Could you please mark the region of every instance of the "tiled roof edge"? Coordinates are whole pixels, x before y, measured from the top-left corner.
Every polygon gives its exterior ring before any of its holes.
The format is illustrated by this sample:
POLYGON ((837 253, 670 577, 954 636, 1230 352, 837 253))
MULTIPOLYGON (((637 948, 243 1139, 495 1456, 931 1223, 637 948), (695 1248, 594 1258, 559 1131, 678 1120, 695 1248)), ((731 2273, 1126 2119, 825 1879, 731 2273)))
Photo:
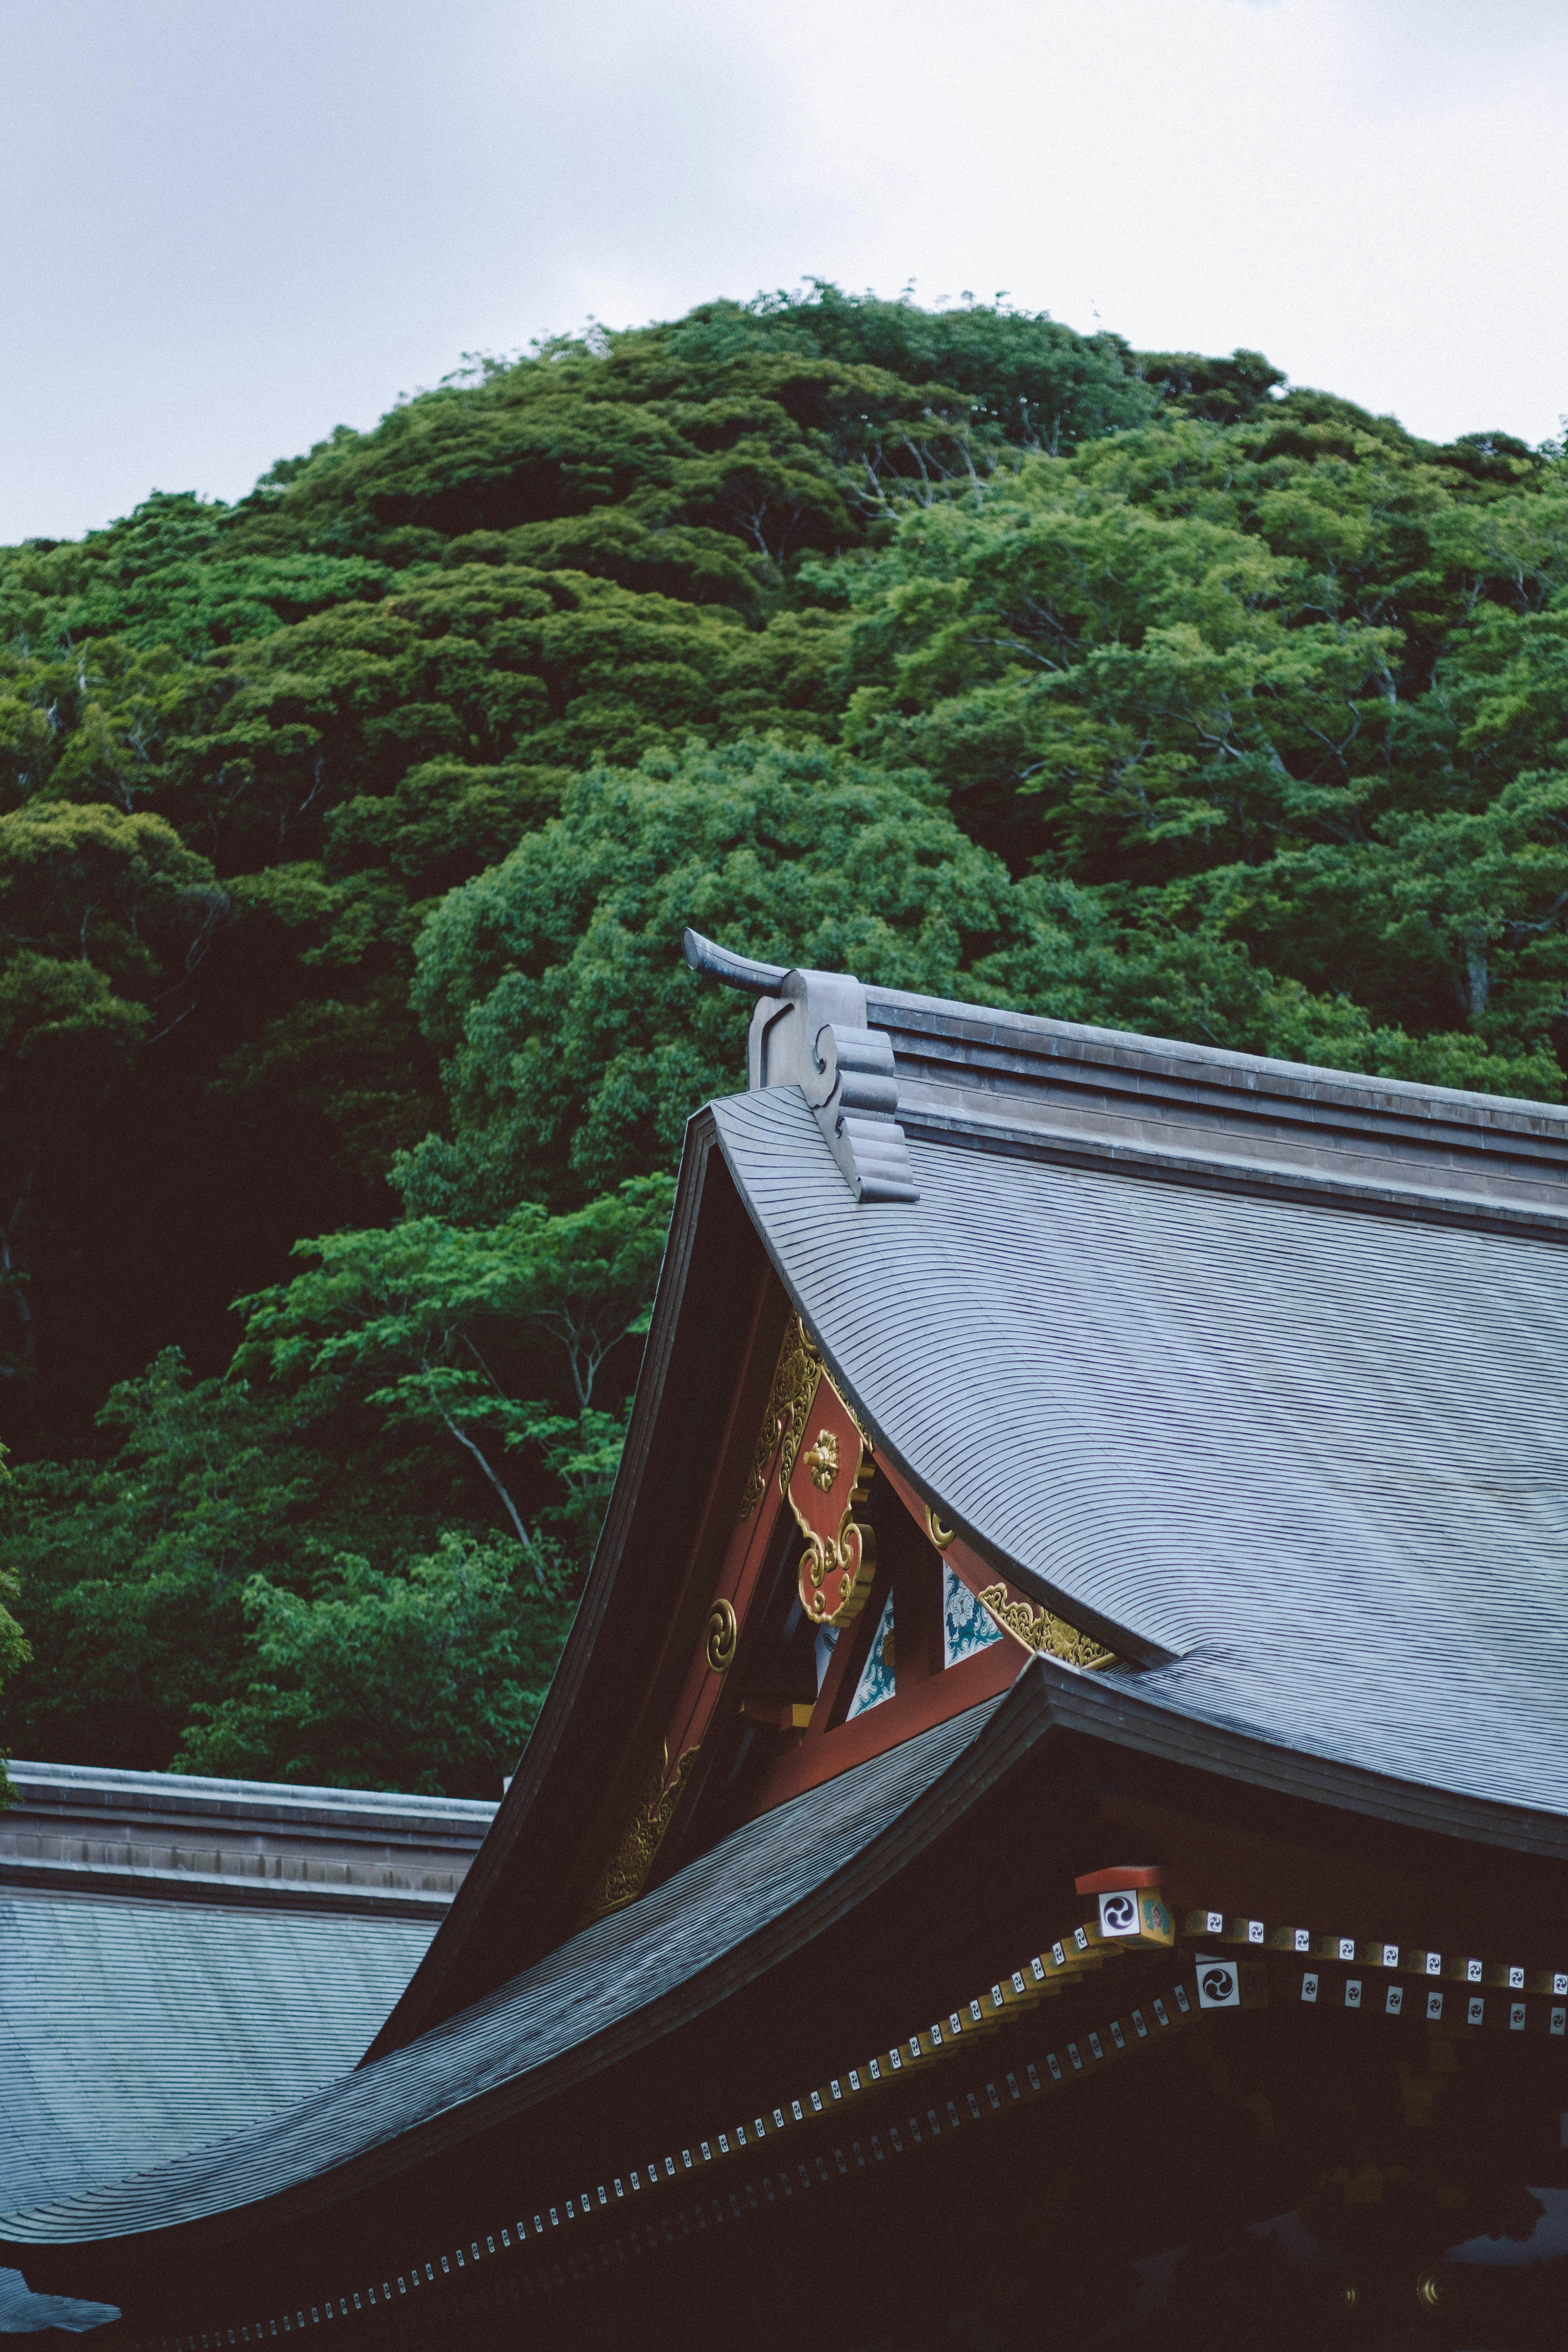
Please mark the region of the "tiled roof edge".
POLYGON ((488 1801, 428 1797, 400 1792, 224 1780, 12 1759, 5 1767, 22 1804, 47 1802, 114 1811, 171 1813, 220 1819, 270 1820, 294 1827, 342 1828, 359 1824, 387 1833, 402 1826, 422 1832, 464 1832, 482 1837, 498 1807, 488 1801))
POLYGON ((890 1031, 904 1029, 963 1044, 985 1042, 1044 1061, 1148 1073, 1169 1083, 1221 1086, 1229 1093, 1270 1094, 1410 1118, 1440 1119, 1541 1133, 1568 1148, 1568 1105, 1454 1088, 1078 1024, 992 1006, 866 985, 868 1024, 890 1031))
POLYGON ((1324 1205, 1568 1243, 1568 1205, 1531 1204, 1410 1182, 1356 1181, 1338 1172, 1302 1168, 1254 1156, 1191 1150, 1173 1143, 1155 1148, 1041 1123, 1014 1125, 1002 1118, 950 1115, 905 1105, 900 1109, 910 1135, 951 1146, 1144 1176, 1205 1189, 1271 1195, 1310 1205, 1324 1205))
POLYGON ((453 1895, 409 1888, 321 1882, 294 1877, 273 1879, 150 1866, 141 1867, 0 1855, 0 1892, 26 1895, 64 1893, 91 1900, 129 1898, 141 1903, 175 1903, 216 1908, 392 1917, 438 1924, 449 1909, 453 1895))

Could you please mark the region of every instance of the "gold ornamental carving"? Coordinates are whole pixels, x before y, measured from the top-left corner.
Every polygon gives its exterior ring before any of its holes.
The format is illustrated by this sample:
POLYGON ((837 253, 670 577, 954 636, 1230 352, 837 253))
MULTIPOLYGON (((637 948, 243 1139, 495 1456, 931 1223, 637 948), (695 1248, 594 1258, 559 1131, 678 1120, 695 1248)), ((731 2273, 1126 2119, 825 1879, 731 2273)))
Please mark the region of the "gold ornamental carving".
POLYGON ((837 1479, 839 1465, 839 1448, 837 1436, 830 1430, 826 1429, 819 1431, 816 1443, 805 1456, 814 1486, 820 1491, 829 1491, 837 1479))
POLYGON ((786 1496, 819 1385, 825 1381, 862 1443, 868 1449, 871 1441, 852 1404, 845 1398, 824 1364, 818 1349, 806 1332, 798 1313, 792 1313, 782 1345, 747 1479, 737 1515, 739 1522, 749 1517, 760 1503, 766 1487, 770 1462, 783 1441, 779 1460, 779 1490, 786 1496))
POLYGON ((823 1371, 820 1356, 805 1333, 799 1315, 792 1313, 781 1349, 738 1516, 743 1521, 759 1505, 766 1487, 769 1465, 783 1437, 784 1450, 780 1466, 781 1492, 786 1489, 811 1401, 823 1371))
POLYGON ((855 1512, 865 1502, 874 1469, 871 1441, 857 1412, 833 1380, 798 1314, 793 1314, 784 1338, 738 1516, 742 1522, 757 1507, 766 1489, 770 1464, 777 1451, 779 1487, 808 1543, 797 1569, 801 1603, 815 1624, 843 1627, 860 1612, 875 1574, 873 1530, 855 1520, 855 1512))
POLYGON ((849 1624, 860 1613, 874 1580, 876 1564, 874 1530, 854 1519, 853 1512, 866 1498, 872 1473, 868 1464, 863 1479, 856 1486, 836 1537, 825 1540, 814 1531, 798 1565, 798 1591, 811 1622, 837 1628, 849 1624))
POLYGON ((807 1618, 817 1625, 845 1626, 859 1614, 873 1580, 876 1562, 873 1531, 855 1516, 866 1500, 874 1471, 871 1450, 847 1407, 824 1373, 811 1401, 808 1425, 817 1432, 810 1449, 801 1453, 785 1491, 790 1508, 807 1542, 798 1566, 798 1593, 807 1618))
POLYGON ((726 1599, 719 1599, 714 1603, 707 1622, 705 1653, 708 1665, 714 1674, 723 1675, 733 1663, 738 1644, 738 1618, 732 1604, 726 1599))
POLYGON ((624 1832, 614 1856, 595 1884, 582 1916, 586 1923, 632 1903, 639 1895, 683 1791, 698 1750, 695 1747, 685 1751, 678 1761, 673 1780, 666 1787, 668 1771, 668 1746, 663 1746, 658 1762, 624 1832))
POLYGON ((928 1535, 934 1548, 940 1552, 943 1552, 953 1538, 955 1530, 943 1525, 933 1507, 926 1506, 925 1516, 928 1535))
POLYGON ((999 1626, 1027 1649, 1091 1671, 1117 1663, 1115 1654, 1043 1608, 1033 1610, 1026 1601, 1011 1599, 1006 1584, 1000 1581, 978 1592, 977 1599, 999 1626))

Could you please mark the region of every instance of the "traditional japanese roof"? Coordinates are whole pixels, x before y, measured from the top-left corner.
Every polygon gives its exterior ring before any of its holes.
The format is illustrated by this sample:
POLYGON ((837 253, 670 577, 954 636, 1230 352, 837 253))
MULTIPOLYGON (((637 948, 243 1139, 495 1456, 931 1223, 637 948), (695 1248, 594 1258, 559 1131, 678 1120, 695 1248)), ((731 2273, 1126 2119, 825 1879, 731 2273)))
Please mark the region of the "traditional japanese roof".
POLYGON ((429 1922, 215 1909, 203 1905, 0 1891, 0 2212, 16 2211, 77 2194, 269 2116, 352 2068, 411 1974, 434 1932, 429 1922))
POLYGON ((1560 1379, 1568 1295, 1568 1109, 1317 1069, 867 989, 865 1024, 889 1041, 918 1201, 865 1203, 846 1186, 799 1089, 772 1086, 713 1107, 719 1147, 781 1278, 879 1445, 985 1554, 1133 1662, 1142 1701, 1310 1754, 1522 1812, 1568 1813, 1568 1635, 1560 1598, 1568 1523, 1568 1440, 1560 1379))
POLYGON ((781 971, 689 940, 693 962, 757 994, 749 1088, 693 1119, 623 1465, 573 1635, 519 1770, 446 1921, 358 2073, 217 2147, 4 2223, 5 2242, 49 2248, 153 2234, 287 2226, 552 2099, 558 2105, 784 1968, 963 1819, 996 1843, 1017 1758, 1106 1758, 1124 1786, 1259 1791, 1302 1822, 1359 1816, 1368 1850, 1464 1848, 1467 1901, 1522 1853, 1542 1864, 1529 1902, 1555 1906, 1568 1879, 1568 1646, 1557 1598, 1568 1512, 1568 1453, 1555 1378, 1568 1286, 1568 1110, 1329 1072, 866 988, 846 975, 781 971), (645 1786, 656 1673, 700 1637, 716 1563, 766 1437, 769 1381, 791 1308, 887 1472, 999 1579, 1115 1654, 1100 1673, 1037 1657, 994 1710, 973 1709, 709 1843, 695 1842, 628 1907, 582 1927, 590 1887, 645 1786))
POLYGON ((270 2115, 353 2066, 420 1959, 496 1810, 486 1802, 21 1761, 9 1765, 16 1800, 0 1819, 0 2210, 23 2210, 143 2168, 270 2115))
POLYGON ((1562 1370, 1568 1324, 1568 1254, 1558 1238, 1381 1213, 1344 1203, 1150 1181, 1142 1173, 976 1150, 954 1129, 909 1135, 920 1202, 864 1207, 847 1191, 799 1097, 769 1089, 714 1108, 719 1147, 793 1297, 885 1455, 906 1468, 952 1526, 1127 1660, 1142 1701, 1310 1754, 1507 1808, 1568 1815, 1568 1622, 1562 1604, 1568 1545, 1568 1437, 1562 1370))
POLYGON ((387 2049, 489 1988, 491 1949, 541 1950, 560 1928, 550 1903, 613 1782, 651 1645, 664 1639, 697 1501, 685 1484, 731 1407, 744 1337, 738 1303, 763 1274, 780 1280, 880 1450, 987 1561, 1125 1660, 1114 1677, 1187 1748, 1225 1729, 1250 1744, 1240 1771, 1314 1783, 1308 1758, 1336 1772, 1342 1801, 1398 1816, 1441 1793, 1464 1832, 1557 1851, 1568 1806, 1568 1635, 1557 1601, 1568 1512, 1568 1440, 1557 1370, 1568 1287, 1568 1108, 1322 1069, 918 996, 751 962, 687 934, 691 961, 756 995, 749 1088, 694 1118, 624 1465, 573 1636, 512 1788, 451 1918, 375 2046, 387 2049))

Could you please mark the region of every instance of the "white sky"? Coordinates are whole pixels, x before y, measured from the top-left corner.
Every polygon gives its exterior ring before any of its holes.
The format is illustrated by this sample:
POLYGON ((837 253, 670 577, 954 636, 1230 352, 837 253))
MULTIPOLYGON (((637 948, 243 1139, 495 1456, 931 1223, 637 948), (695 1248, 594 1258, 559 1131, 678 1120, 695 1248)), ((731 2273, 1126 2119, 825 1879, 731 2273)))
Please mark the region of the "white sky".
POLYGON ((1100 320, 1142 348, 1262 349, 1297 382, 1328 386, 1436 437, 1489 425, 1543 439, 1568 408, 1568 0, 0 0, 0 540, 73 534, 126 510, 153 487, 238 496, 276 457, 303 449, 340 421, 368 425, 403 391, 437 381, 467 350, 510 350, 595 316, 618 326, 815 276, 928 300, 998 292, 1085 329, 1100 320))

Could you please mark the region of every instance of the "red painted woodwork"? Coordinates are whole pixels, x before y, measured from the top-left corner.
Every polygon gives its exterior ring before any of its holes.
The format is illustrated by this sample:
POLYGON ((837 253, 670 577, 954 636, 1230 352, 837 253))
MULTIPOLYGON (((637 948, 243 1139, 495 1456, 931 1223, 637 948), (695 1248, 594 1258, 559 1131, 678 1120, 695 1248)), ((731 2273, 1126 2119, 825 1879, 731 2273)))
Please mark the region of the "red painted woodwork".
POLYGON ((840 1633, 817 1696, 807 1734, 808 1740, 821 1736, 828 1727, 841 1720, 859 1677, 869 1640, 873 1639, 880 1606, 863 1612, 860 1622, 840 1633))
MULTIPOLYGON (((712 1469, 700 1516, 693 1524, 688 1591, 720 1540, 713 1520, 720 1510, 732 1510, 742 1465, 752 1460, 759 1419, 768 1396, 778 1344, 776 1328, 769 1335, 769 1302, 784 1302, 772 1273, 763 1276, 750 1309, 741 1371, 714 1454, 712 1469), (758 1349, 766 1346, 766 1363, 759 1367, 758 1349)), ((712 1722, 724 1678, 708 1666, 705 1620, 699 1620, 693 1632, 686 1597, 675 1612, 636 1725, 627 1726, 627 1748, 651 1729, 662 1728, 666 1790, 675 1779, 682 1754, 700 1745, 712 1722)), ((782 1502, 776 1484, 777 1447, 760 1501, 749 1518, 730 1525, 711 1598, 729 1600, 740 1622, 768 1554, 782 1502)))
MULTIPOLYGON (((715 1587, 714 1601, 728 1601, 742 1628, 755 1585, 770 1552, 782 1503, 773 1465, 762 1498, 749 1518, 738 1524, 730 1538, 715 1587)), ((708 1731, 723 1688, 724 1677, 709 1665, 704 1638, 700 1638, 670 1719, 666 1739, 668 1775, 674 1775, 680 1755, 700 1745, 708 1731)))
MULTIPOLYGON (((975 1595, 1005 1580, 961 1538, 953 1536, 943 1548, 941 1556, 975 1595)), ((917 1524, 931 1540, 927 1525, 928 1505, 926 1499, 898 1469, 879 1454, 877 1458, 879 1474, 898 1496, 917 1524)), ((1015 1597, 1011 1586, 1005 1586, 1009 1598, 1015 1597)))
POLYGON ((1075 1879, 1075 1892, 1084 1895, 1124 1889, 1146 1889, 1162 1886, 1164 1872, 1162 1865, 1128 1865, 1095 1871, 1075 1879))
MULTIPOLYGON (((999 1581, 994 1570, 956 1536, 940 1554, 929 1536, 926 1499, 879 1455, 873 1468, 909 1520, 888 1545, 889 1561, 868 1589, 860 1579, 863 1606, 841 1632, 806 1726, 801 1727, 799 1706, 765 1694, 742 1697, 742 1712, 795 1742, 763 1775, 752 1811, 759 1813, 998 1694, 1009 1685, 1030 1654, 1014 1637, 1005 1637, 949 1669, 943 1664, 941 1582, 942 1558, 975 1594, 999 1581), (890 1589, 894 1598, 897 1687, 894 1696, 848 1724, 843 1720, 890 1589)), ((793 1501, 815 1533, 806 1556, 826 1554, 826 1575, 813 1587, 802 1570, 802 1601, 819 1618, 837 1615, 857 1578, 865 1506, 850 1504, 862 1458, 858 1431, 826 1378, 808 1409, 786 1498, 779 1490, 779 1445, 773 1448, 762 1496, 750 1517, 729 1530, 711 1590, 711 1606, 728 1602, 742 1639, 751 1605, 793 1501)), ((652 1687, 677 1691, 664 1720, 665 1786, 673 1785, 682 1758, 710 1738, 724 1701, 727 1675, 709 1664, 707 1636, 707 1623, 669 1637, 691 1643, 685 1663, 668 1646, 652 1687)), ((718 1465, 694 1544, 693 1567, 713 1539, 707 1533, 720 1494, 734 1489, 718 1465)), ((732 1414, 720 1453, 721 1461, 748 1440, 732 1414)), ((752 1320, 750 1357, 764 1319, 760 1300, 752 1320)))
POLYGON ((804 1731, 813 1712, 811 1706, 804 1703, 765 1695, 745 1696, 740 1703, 740 1712, 747 1720, 763 1724, 773 1729, 804 1731))
POLYGON ((864 1447, 856 1422, 825 1375, 812 1396, 789 1482, 787 1500, 808 1536, 799 1571, 799 1598, 806 1615, 815 1624, 851 1622, 864 1606, 875 1570, 875 1553, 866 1528, 854 1515, 864 1496, 860 1475, 864 1447))
MULTIPOLYGON (((976 1597, 1000 1583, 1007 1601, 1023 1600, 1031 1610, 1038 1606, 1030 1595, 1020 1591, 996 1572, 964 1539, 955 1535, 943 1547, 942 1558, 976 1597)), ((922 1526, 926 1526, 928 1506, 919 1492, 895 1467, 879 1458, 879 1467, 888 1483, 922 1526)), ((1029 1646, 1003 1626, 1004 1636, 1030 1655, 1029 1646)))
POLYGON ((773 1765, 759 1786, 752 1814, 758 1815, 1008 1688, 1027 1658, 1018 1644, 1003 1640, 902 1691, 855 1719, 818 1734, 809 1733, 797 1748, 773 1765))

